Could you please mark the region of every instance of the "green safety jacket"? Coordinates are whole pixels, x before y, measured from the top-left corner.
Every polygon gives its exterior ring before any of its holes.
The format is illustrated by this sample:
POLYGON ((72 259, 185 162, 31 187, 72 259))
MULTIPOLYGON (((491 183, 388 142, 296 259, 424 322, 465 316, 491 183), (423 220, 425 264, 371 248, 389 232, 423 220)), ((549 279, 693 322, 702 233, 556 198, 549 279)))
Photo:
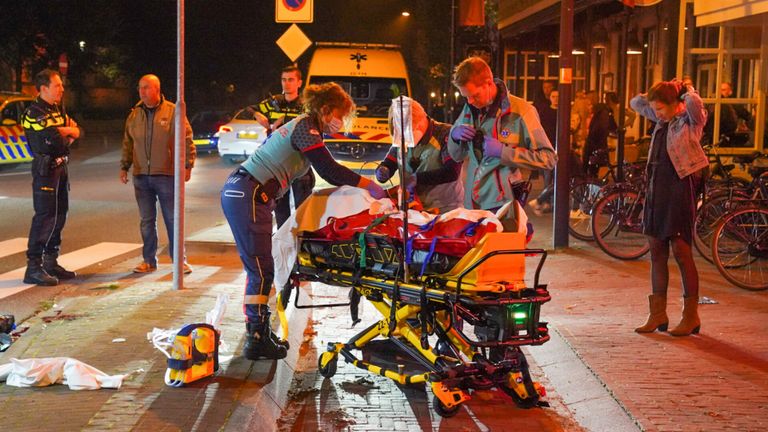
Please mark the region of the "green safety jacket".
POLYGON ((460 125, 470 125, 485 136, 492 136, 504 145, 500 158, 483 155, 481 142, 474 147, 472 142, 456 141, 450 136, 448 142, 448 150, 451 157, 457 162, 464 161, 466 172, 464 187, 464 204, 465 208, 490 210, 498 208, 515 198, 514 185, 524 180, 519 168, 552 170, 557 163, 557 155, 542 126, 535 108, 525 100, 510 94, 502 81, 494 80, 498 90, 497 96, 487 109, 481 110, 466 104, 450 131, 460 125))

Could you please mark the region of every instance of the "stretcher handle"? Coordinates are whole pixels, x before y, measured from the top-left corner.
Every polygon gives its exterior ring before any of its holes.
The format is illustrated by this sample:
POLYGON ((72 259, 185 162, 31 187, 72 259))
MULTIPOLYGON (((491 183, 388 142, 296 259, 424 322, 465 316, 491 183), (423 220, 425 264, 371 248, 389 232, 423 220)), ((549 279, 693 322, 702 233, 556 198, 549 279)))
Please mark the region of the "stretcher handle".
POLYGON ((533 255, 541 255, 541 256, 534 275, 534 288, 539 287, 539 281, 540 273, 547 256, 547 251, 542 249, 524 249, 520 250, 500 250, 492 251, 484 255, 459 274, 457 281, 456 294, 456 301, 460 299, 462 281, 465 276, 476 268, 481 264, 492 257, 498 255, 514 255, 518 254, 533 255))

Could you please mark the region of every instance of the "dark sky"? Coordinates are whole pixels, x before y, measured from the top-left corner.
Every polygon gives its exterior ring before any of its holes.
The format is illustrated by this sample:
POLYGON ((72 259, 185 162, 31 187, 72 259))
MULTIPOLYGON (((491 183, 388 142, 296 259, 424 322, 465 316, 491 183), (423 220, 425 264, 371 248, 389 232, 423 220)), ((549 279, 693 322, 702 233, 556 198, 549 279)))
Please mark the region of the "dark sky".
MULTIPOLYGON (((235 84, 238 99, 260 98, 268 91, 279 92, 279 70, 291 61, 274 43, 290 25, 274 23, 275 0, 186 0, 187 36, 187 88, 193 104, 198 94, 214 85, 235 84)), ((402 45, 412 74, 417 73, 414 60, 417 30, 421 28, 422 57, 436 57, 431 63, 439 61, 441 51, 447 59, 447 37, 450 20, 450 0, 416 1, 392 0, 314 0, 314 23, 298 25, 312 41, 331 41, 385 43, 397 43, 402 45), (412 15, 406 19, 400 15, 403 10, 409 10, 412 15)), ((134 0, 122 5, 121 15, 127 32, 125 41, 131 44, 136 61, 135 74, 156 72, 165 83, 164 88, 169 97, 175 98, 176 52, 176 1, 134 0)), ((304 72, 311 56, 311 48, 296 60, 304 72)))

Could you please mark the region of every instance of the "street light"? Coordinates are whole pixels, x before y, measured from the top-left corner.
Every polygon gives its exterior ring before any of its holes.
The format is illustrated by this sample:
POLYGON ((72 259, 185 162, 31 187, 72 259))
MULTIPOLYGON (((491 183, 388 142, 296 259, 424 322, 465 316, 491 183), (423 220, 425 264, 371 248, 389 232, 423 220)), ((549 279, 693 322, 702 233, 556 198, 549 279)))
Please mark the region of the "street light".
POLYGON ((404 11, 400 14, 405 17, 409 17, 410 15, 410 13, 408 11, 404 11))

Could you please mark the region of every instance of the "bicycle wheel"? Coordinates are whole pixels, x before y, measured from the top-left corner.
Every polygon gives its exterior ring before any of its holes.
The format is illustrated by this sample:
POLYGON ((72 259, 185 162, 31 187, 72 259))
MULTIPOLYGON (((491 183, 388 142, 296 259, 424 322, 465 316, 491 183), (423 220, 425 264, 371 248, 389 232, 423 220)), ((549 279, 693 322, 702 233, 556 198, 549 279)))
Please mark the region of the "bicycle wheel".
POLYGON ((609 193, 599 199, 594 207, 592 215, 592 228, 597 243, 604 252, 615 258, 625 260, 636 259, 646 254, 650 247, 646 238, 642 231, 643 201, 638 199, 638 193, 633 191, 618 190, 609 193))
POLYGON ((712 253, 712 236, 721 218, 733 206, 733 199, 739 199, 724 191, 723 193, 709 197, 706 200, 697 211, 694 223, 694 246, 703 258, 710 262, 713 262, 712 253))
POLYGON ((712 252, 713 260, 720 273, 729 281, 739 287, 749 290, 761 290, 768 289, 768 209, 752 207, 742 209, 726 214, 716 228, 712 238, 712 252))
POLYGON ((578 180, 571 185, 570 194, 570 203, 569 232, 572 236, 580 240, 586 241, 590 241, 594 240, 592 229, 591 217, 593 206, 599 195, 602 186, 600 182, 596 180, 578 180))

